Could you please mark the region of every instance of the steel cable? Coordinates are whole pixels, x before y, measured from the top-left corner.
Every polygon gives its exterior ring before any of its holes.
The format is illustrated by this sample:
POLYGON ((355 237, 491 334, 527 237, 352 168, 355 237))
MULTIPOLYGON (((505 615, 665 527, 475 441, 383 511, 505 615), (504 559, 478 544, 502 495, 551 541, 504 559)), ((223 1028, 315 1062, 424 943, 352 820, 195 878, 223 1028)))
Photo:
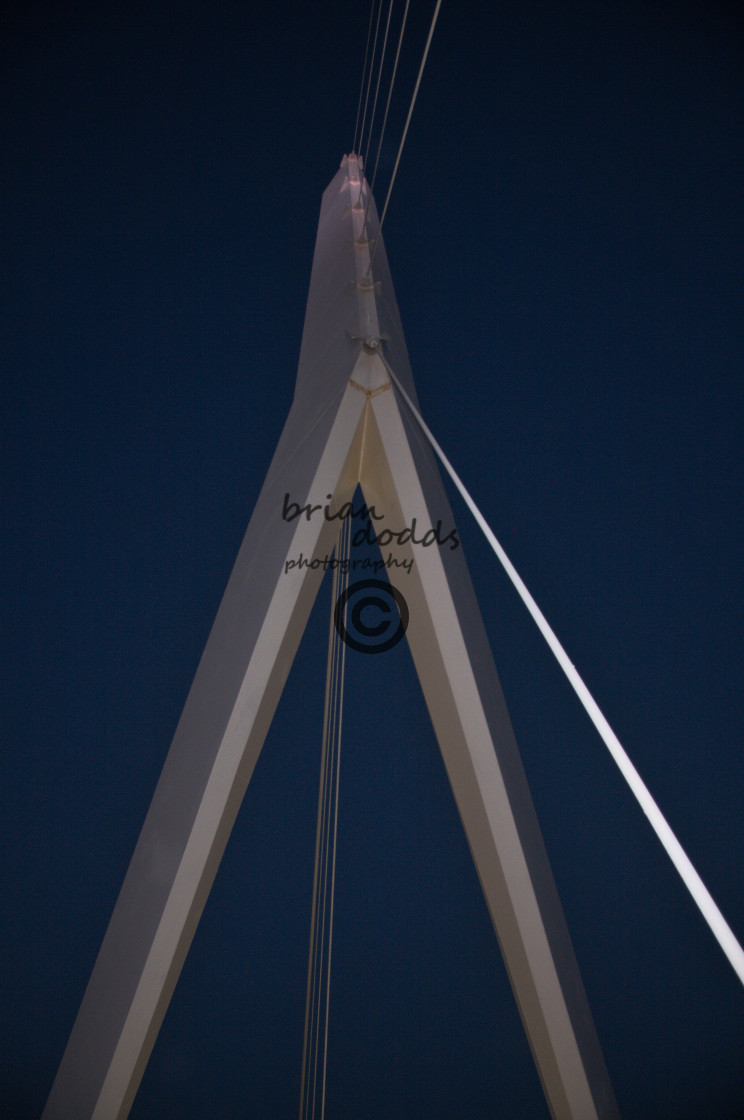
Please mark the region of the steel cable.
POLYGON ((325 1107, 329 1021, 331 963, 335 891, 343 696, 346 648, 334 626, 335 605, 348 584, 351 529, 348 517, 342 523, 336 550, 336 565, 333 571, 319 787, 313 882, 300 1097, 300 1120, 314 1120, 318 1112, 323 1120, 325 1107))
POLYGON ((614 732, 532 596, 417 409, 382 354, 380 354, 390 376, 494 551, 567 677, 664 848, 739 979, 744 985, 744 951, 614 732))
POLYGON ((375 0, 372 0, 370 8, 370 17, 368 27, 368 31, 360 86, 360 90, 352 151, 356 152, 357 137, 359 121, 364 90, 366 69, 370 38, 374 12, 375 0))
MULTIPOLYGON (((441 5, 441 0, 437 1, 418 74, 400 144, 378 228, 378 234, 381 232, 391 195, 407 134, 413 110, 416 100, 441 5)), ((379 238, 378 236, 372 249, 366 275, 369 280, 370 272, 379 238)))

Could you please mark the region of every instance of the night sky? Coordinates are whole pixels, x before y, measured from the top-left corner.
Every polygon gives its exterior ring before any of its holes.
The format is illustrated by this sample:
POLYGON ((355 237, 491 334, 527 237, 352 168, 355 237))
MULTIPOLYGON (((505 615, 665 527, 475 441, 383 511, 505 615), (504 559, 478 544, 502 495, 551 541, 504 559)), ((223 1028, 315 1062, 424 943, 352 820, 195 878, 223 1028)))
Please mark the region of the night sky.
MULTIPOLYGON (((2 279, 2 584, 3 885, 0 1113, 12 1120, 38 1117, 47 1097, 206 638, 292 399, 321 194, 352 146, 368 4, 101 3, 7 4, 0 19, 2 279)), ((651 1, 477 3, 445 0, 383 233, 423 413, 576 664, 739 939, 744 938, 744 635, 742 631, 744 415, 744 28, 735 5, 651 1)), ((405 642, 379 658, 348 651, 327 1106, 329 1120, 545 1119, 546 1107, 405 642)), ((744 1114, 744 992, 572 692, 459 498, 451 498, 619 1106, 625 1120, 739 1120, 744 1114)), ((133 1120, 293 1117, 297 1114, 330 585, 325 581, 131 1114, 133 1120)), ((434 4, 415 0, 375 194, 383 200, 434 4)))

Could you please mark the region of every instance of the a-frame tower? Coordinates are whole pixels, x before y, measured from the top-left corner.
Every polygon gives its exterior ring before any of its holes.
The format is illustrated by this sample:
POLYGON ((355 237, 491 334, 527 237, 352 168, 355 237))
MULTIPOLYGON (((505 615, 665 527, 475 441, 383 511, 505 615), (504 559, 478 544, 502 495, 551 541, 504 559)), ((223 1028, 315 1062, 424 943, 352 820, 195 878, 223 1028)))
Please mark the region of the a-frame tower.
POLYGON ((385 547, 399 562, 414 560, 405 587, 409 610, 407 637, 466 834, 548 1103, 554 1120, 591 1120, 618 1115, 462 548, 416 544, 404 530, 415 522, 420 535, 440 523, 440 540, 455 524, 432 451, 388 374, 391 368, 414 402, 416 396, 377 215, 356 156, 347 156, 323 196, 294 401, 205 648, 43 1116, 43 1120, 112 1120, 128 1114, 291 665, 323 575, 323 565, 291 565, 300 556, 321 560, 333 552, 340 522, 321 515, 286 518, 286 494, 297 504, 339 512, 360 484, 366 501, 385 517, 375 528, 391 531, 385 547))

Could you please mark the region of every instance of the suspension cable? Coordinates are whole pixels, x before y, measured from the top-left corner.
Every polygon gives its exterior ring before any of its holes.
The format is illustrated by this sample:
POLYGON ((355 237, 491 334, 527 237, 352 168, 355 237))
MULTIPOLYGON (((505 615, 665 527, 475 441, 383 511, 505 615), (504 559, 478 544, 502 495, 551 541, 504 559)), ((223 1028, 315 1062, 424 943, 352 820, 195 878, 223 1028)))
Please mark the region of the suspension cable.
POLYGON ((369 98, 372 82, 372 78, 378 38, 380 20, 382 8, 382 0, 379 0, 379 5, 377 13, 377 18, 375 26, 375 32, 369 72, 367 80, 367 85, 360 137, 360 150, 359 155, 363 156, 361 146, 365 130, 367 111, 369 98))
MULTIPOLYGON (((332 684, 335 673, 335 647, 333 643, 333 629, 329 630, 323 729, 322 740, 312 895, 311 918, 302 1063, 301 1077, 300 1120, 310 1114, 309 1091, 313 1081, 314 1055, 314 1012, 316 1000, 317 947, 319 888, 322 878, 322 862, 323 842, 326 808, 326 777, 328 766, 328 730, 331 717, 332 684)), ((335 594, 338 576, 334 570, 333 583, 333 594, 335 594)))
POLYGON ((357 135, 360 115, 364 89, 367 61, 372 24, 374 12, 375 0, 371 0, 370 13, 362 74, 360 86, 360 90, 352 151, 356 153, 357 135))
POLYGON ((314 1120, 319 1110, 320 1120, 324 1120, 329 1020, 331 960, 335 891, 341 740, 345 662, 345 647, 334 625, 335 603, 348 584, 351 530, 350 519, 346 518, 342 523, 336 550, 337 563, 333 571, 325 697, 313 882, 300 1097, 300 1120, 314 1120))
MULTIPOLYGON (((336 644, 341 647, 341 668, 338 674, 336 746, 336 767, 333 812, 333 847, 331 861, 331 896, 328 903, 328 951, 326 969, 325 1023, 323 1033, 323 1088, 320 1097, 320 1120, 325 1120, 325 1105, 326 1075, 328 1063, 328 1012, 331 1005, 331 959, 333 948, 333 928, 334 906, 336 895, 336 849, 338 837, 338 791, 341 775, 341 736, 344 712, 344 680, 346 665, 346 643, 341 640, 341 636, 336 634, 336 644)), ((344 592, 348 584, 348 575, 351 541, 351 517, 346 517, 341 531, 342 545, 341 551, 346 564, 346 568, 339 581, 344 592)), ((337 598, 334 598, 331 608, 334 615, 337 598)))
MULTIPOLYGON (((380 86, 387 46, 389 29, 393 6, 393 0, 389 0, 388 12, 383 43, 378 69, 372 112, 370 119, 369 131, 366 147, 362 136, 360 143, 360 150, 366 153, 367 146, 371 145, 373 131, 380 86)), ((379 11, 382 11, 382 3, 379 11)))
POLYGON ((400 31, 394 64, 391 78, 380 137, 378 143, 370 188, 370 192, 374 189, 380 153, 384 136, 397 70, 402 42, 406 24, 410 0, 406 0, 403 18, 400 31))
POLYGON ((371 182, 369 188, 367 201, 365 209, 361 236, 363 240, 366 235, 368 216, 378 168, 380 154, 384 137, 397 70, 410 1, 406 1, 391 78, 382 126, 377 148, 371 182))
POLYGON ((442 0, 437 0, 436 5, 419 70, 400 144, 386 198, 378 228, 378 235, 373 246, 367 271, 367 279, 369 279, 370 272, 377 246, 379 244, 382 227, 387 210, 398 167, 405 142, 412 114, 437 20, 442 0))
POLYGON ((682 847, 642 779, 544 616, 419 412, 382 354, 385 366, 420 427, 479 525, 571 684, 667 853, 739 979, 744 983, 744 951, 682 847))

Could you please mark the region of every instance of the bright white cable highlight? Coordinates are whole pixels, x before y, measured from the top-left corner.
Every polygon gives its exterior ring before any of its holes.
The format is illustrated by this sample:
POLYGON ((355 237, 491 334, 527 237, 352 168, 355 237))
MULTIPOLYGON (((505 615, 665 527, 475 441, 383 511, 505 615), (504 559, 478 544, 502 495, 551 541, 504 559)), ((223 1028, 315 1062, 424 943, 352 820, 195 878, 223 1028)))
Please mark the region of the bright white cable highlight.
POLYGON ((744 950, 739 943, 609 724, 519 575, 412 401, 383 357, 384 363, 392 379, 490 544, 569 680, 666 851, 740 980, 744 985, 744 950))

